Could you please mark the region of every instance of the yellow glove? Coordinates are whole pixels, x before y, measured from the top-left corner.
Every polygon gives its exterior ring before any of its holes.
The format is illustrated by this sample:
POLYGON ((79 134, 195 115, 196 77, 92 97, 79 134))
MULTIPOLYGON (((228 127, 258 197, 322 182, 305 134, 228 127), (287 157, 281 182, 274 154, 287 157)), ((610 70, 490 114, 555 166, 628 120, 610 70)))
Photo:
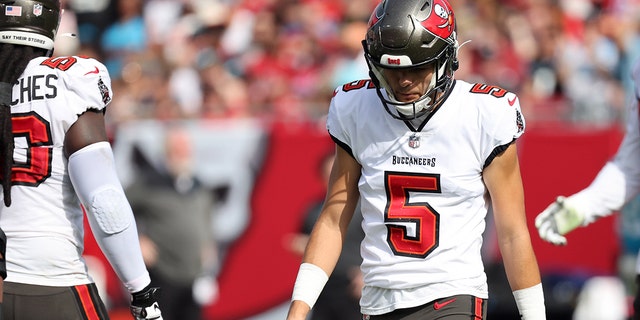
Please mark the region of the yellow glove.
POLYGON ((558 245, 566 245, 567 241, 564 235, 578 227, 582 226, 585 220, 583 213, 579 212, 572 203, 571 197, 567 198, 562 196, 558 196, 555 202, 550 205, 536 217, 535 224, 541 238, 546 241, 558 245))

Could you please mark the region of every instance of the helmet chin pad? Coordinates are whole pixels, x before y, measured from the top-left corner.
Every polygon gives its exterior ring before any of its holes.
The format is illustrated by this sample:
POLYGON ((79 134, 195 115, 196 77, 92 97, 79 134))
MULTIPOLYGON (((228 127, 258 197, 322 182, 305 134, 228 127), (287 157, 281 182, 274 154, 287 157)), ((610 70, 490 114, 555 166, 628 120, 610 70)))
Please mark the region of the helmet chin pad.
POLYGON ((392 103, 400 115, 401 114, 409 119, 416 118, 420 116, 431 109, 431 97, 426 94, 417 100, 412 102, 406 103, 399 102, 390 96, 389 95, 389 99, 392 103))

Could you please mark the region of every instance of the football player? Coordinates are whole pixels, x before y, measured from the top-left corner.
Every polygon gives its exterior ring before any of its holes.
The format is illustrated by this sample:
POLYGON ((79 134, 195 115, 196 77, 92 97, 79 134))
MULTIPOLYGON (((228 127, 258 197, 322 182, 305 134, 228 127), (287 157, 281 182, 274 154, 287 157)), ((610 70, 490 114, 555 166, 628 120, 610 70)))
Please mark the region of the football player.
POLYGON ((522 320, 545 319, 545 307, 540 275, 526 224, 523 190, 515 142, 525 131, 525 123, 516 94, 495 86, 469 83, 454 78, 454 71, 458 68, 456 22, 452 8, 447 0, 383 0, 372 13, 363 44, 372 79, 347 83, 336 90, 329 109, 327 128, 336 145, 336 156, 322 212, 313 230, 296 279, 288 319, 304 319, 313 306, 336 262, 356 205, 360 199, 365 236, 361 248, 364 283, 360 305, 363 319, 486 319, 488 286, 481 255, 482 236, 488 211, 493 210, 499 243, 508 279, 522 320))
MULTIPOLYGON (((619 211, 623 206, 640 193, 640 131, 639 112, 638 108, 640 103, 640 60, 634 67, 632 73, 635 86, 635 93, 638 103, 631 103, 628 108, 626 130, 625 135, 615 156, 603 166, 589 186, 582 190, 568 197, 560 196, 536 217, 535 224, 542 239, 556 245, 567 245, 566 234, 579 227, 586 226, 600 218, 610 215, 614 212, 619 211)), ((634 300, 634 314, 633 319, 640 319, 640 288, 634 300)), ((640 284, 640 260, 637 261, 636 266, 637 277, 635 282, 640 284)))
MULTIPOLYGON (((6 319, 108 319, 108 313, 89 274, 83 256, 83 210, 85 211, 95 238, 131 296, 131 311, 135 319, 162 319, 157 300, 158 288, 150 286, 150 278, 142 258, 134 218, 115 171, 112 151, 106 135, 104 113, 113 95, 110 78, 105 66, 94 59, 74 56, 62 57, 51 56, 61 14, 60 0, 0 0, 0 60, 3 66, 0 72, 0 107, 11 123, 4 126, 5 130, 12 127, 13 139, 2 139, 2 161, 14 166, 2 176, 5 205, 0 208, 0 222, 7 236, 6 262, 7 276, 4 286, 4 308, 1 315, 6 319)), ((11 132, 2 132, 3 137, 11 137, 11 132)))

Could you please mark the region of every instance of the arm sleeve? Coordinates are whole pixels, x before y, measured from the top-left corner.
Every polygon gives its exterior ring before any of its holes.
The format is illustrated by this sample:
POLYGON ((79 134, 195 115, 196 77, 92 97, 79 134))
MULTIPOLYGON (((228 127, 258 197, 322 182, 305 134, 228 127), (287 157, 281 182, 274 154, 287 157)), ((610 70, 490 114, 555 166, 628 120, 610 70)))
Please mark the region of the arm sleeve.
POLYGON ((97 242, 113 268, 129 292, 133 293, 144 289, 150 282, 150 278, 142 257, 134 216, 117 176, 112 150, 108 142, 99 142, 85 147, 72 154, 69 158, 68 168, 70 177, 76 191, 85 209, 91 229, 97 242))

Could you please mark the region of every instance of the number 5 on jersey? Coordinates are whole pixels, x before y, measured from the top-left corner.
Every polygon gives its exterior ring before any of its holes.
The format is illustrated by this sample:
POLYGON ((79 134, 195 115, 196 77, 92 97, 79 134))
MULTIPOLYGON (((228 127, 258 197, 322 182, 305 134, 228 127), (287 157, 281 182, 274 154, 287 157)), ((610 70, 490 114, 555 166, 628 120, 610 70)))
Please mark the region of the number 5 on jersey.
POLYGON ((387 197, 387 205, 385 209, 385 222, 388 230, 387 241, 395 255, 419 258, 424 258, 438 246, 439 240, 439 228, 440 214, 425 202, 410 203, 410 193, 441 193, 440 180, 440 174, 415 174, 403 172, 385 172, 385 186, 387 197), (406 224, 413 224, 415 228, 415 236, 409 235, 406 224))

